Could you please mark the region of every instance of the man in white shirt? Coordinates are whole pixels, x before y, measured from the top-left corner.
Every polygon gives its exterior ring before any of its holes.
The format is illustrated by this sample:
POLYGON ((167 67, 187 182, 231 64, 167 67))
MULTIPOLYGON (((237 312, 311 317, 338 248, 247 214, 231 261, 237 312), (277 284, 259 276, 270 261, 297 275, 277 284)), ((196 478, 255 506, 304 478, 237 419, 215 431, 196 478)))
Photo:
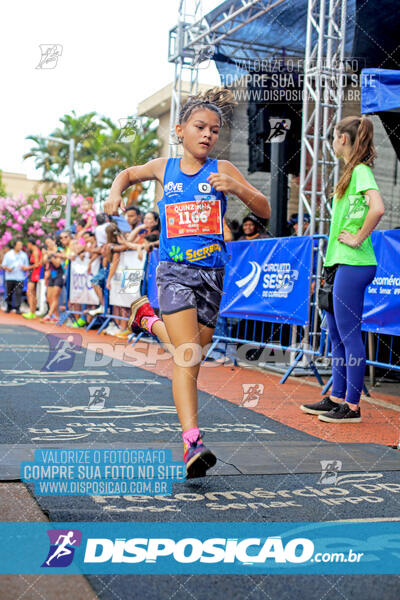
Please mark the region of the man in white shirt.
POLYGON ((110 224, 106 218, 105 214, 100 214, 96 216, 96 218, 98 224, 94 232, 96 237, 97 245, 100 248, 107 243, 106 228, 110 224))
POLYGON ((88 311, 89 316, 96 316, 104 313, 104 294, 103 292, 106 279, 106 269, 103 265, 103 257, 102 248, 107 242, 107 238, 106 229, 110 224, 105 214, 100 214, 96 216, 96 218, 98 224, 94 231, 96 239, 97 246, 92 253, 92 259, 89 264, 88 268, 90 273, 92 261, 98 256, 100 259, 99 267, 97 273, 92 277, 91 282, 96 293, 99 299, 99 306, 88 311))
POLYGON ((27 254, 22 249, 22 241, 18 240, 15 243, 14 248, 10 250, 5 254, 1 267, 5 272, 5 277, 7 293, 6 300, 7 304, 7 308, 6 312, 9 313, 13 308, 13 294, 15 293, 15 308, 17 313, 20 314, 20 309, 21 299, 26 273, 29 269, 29 263, 27 254))

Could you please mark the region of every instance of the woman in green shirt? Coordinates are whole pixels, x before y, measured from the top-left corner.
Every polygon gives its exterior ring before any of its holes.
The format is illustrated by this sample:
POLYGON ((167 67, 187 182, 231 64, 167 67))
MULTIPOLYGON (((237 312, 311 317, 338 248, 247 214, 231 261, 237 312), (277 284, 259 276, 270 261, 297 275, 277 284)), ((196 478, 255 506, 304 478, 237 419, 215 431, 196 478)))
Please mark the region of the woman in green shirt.
POLYGON ((328 326, 332 347, 332 367, 333 381, 331 394, 318 403, 300 406, 302 410, 310 414, 317 414, 323 422, 354 423, 362 421, 359 404, 364 380, 366 358, 361 333, 361 324, 365 289, 374 279, 377 263, 371 241, 369 236, 378 224, 384 213, 383 202, 371 170, 376 154, 373 142, 373 124, 368 118, 351 116, 343 119, 335 126, 333 145, 336 156, 344 160, 345 168, 336 188, 333 202, 332 219, 324 267, 336 267, 333 291, 333 313, 326 312, 328 326))

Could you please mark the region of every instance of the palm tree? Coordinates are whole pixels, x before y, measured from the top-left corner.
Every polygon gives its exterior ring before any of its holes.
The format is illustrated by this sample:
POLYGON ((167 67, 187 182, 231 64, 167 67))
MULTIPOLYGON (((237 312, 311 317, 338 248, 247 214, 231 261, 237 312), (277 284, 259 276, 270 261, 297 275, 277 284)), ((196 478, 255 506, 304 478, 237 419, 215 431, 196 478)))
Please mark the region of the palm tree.
MULTIPOLYGON (((63 127, 58 126, 51 135, 68 141, 73 138, 75 142, 74 183, 74 191, 103 199, 107 195, 113 180, 120 171, 132 165, 143 164, 149 160, 158 156, 160 144, 157 138, 157 132, 153 119, 142 119, 131 117, 133 140, 121 138, 121 129, 109 117, 101 117, 94 112, 86 113, 79 118, 73 110, 70 115, 66 114, 60 120, 63 127)), ((23 158, 34 158, 36 167, 42 170, 42 180, 56 183, 67 172, 69 155, 68 146, 49 141, 37 136, 32 135, 27 137, 37 144, 23 158)), ((130 192, 130 201, 137 203, 139 193, 144 189, 141 185, 130 192)))
MULTIPOLYGON (((108 143, 99 151, 99 160, 100 168, 98 174, 98 181, 104 185, 107 194, 116 175, 122 170, 130 166, 139 165, 144 164, 150 160, 156 158, 159 154, 160 143, 157 137, 157 130, 154 126, 154 119, 137 119, 130 133, 134 133, 134 140, 127 142, 120 141, 121 133, 121 129, 114 124, 110 119, 103 118, 102 121, 109 129, 108 143)), ((131 189, 129 195, 128 204, 138 203, 138 193, 148 189, 149 185, 138 184, 135 188, 131 189)))

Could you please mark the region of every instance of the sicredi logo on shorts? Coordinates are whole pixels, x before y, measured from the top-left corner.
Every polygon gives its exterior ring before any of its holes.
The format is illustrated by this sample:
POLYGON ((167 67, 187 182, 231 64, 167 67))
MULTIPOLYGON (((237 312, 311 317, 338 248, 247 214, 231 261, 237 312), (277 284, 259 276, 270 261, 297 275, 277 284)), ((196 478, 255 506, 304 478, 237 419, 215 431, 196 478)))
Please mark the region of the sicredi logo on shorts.
POLYGON ((172 181, 170 181, 164 185, 164 191, 166 194, 177 193, 183 193, 183 183, 181 182, 176 183, 172 181))
POLYGON ((154 563, 166 557, 172 558, 179 563, 232 563, 239 562, 249 564, 255 563, 260 564, 270 560, 276 563, 293 563, 297 564, 309 561, 314 553, 314 543, 308 538, 294 538, 285 544, 279 536, 265 538, 247 538, 243 539, 211 538, 203 540, 195 538, 185 538, 178 540, 167 538, 118 538, 114 540, 106 538, 91 538, 87 540, 84 563, 105 563, 109 561, 113 563, 154 563))

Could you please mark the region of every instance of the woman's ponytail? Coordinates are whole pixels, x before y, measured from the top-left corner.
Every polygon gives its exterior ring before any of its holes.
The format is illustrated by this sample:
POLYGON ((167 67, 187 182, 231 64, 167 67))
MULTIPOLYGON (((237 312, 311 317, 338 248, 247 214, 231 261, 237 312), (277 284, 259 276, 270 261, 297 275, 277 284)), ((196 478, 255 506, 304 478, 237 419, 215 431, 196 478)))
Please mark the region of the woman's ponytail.
POLYGON ((349 184, 353 170, 359 164, 365 164, 372 167, 376 156, 376 152, 373 143, 373 125, 371 120, 366 117, 356 117, 350 116, 343 119, 336 125, 335 129, 339 135, 344 133, 348 134, 352 148, 351 156, 336 187, 336 199, 342 198, 349 184))

